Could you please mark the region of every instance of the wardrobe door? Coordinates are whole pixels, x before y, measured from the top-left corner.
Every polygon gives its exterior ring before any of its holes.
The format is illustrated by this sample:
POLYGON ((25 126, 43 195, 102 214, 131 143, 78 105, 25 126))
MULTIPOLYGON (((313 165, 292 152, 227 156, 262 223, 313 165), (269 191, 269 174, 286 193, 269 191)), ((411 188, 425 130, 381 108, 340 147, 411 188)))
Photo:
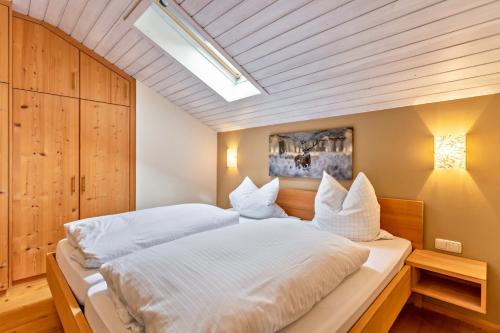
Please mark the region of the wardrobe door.
POLYGON ((81 100, 81 111, 80 136, 81 144, 80 159, 81 185, 80 208, 80 217, 83 218, 129 211, 129 108, 127 107, 96 102, 81 100))
POLYGON ((9 8, 5 5, 0 4, 0 82, 8 82, 8 71, 9 49, 9 8))
POLYGON ((8 135, 9 131, 8 114, 8 85, 4 83, 0 83, 0 290, 5 290, 8 286, 8 135))
POLYGON ((64 96, 75 97, 79 97, 79 50, 58 36, 39 24, 18 18, 14 18, 13 23, 13 87, 26 90, 41 92, 64 96))
POLYGON ((130 106, 130 85, 129 81, 122 77, 118 74, 114 72, 111 72, 111 104, 117 104, 121 105, 130 106))
POLYGON ((111 102, 111 70, 89 56, 82 52, 80 52, 81 90, 81 98, 94 101, 109 103, 111 102))
POLYGON ((47 252, 55 251, 56 243, 65 236, 63 224, 78 219, 79 213, 78 173, 79 169, 79 110, 78 99, 24 91, 13 89, 13 117, 12 202, 12 276, 14 281, 45 273, 45 258, 47 252))

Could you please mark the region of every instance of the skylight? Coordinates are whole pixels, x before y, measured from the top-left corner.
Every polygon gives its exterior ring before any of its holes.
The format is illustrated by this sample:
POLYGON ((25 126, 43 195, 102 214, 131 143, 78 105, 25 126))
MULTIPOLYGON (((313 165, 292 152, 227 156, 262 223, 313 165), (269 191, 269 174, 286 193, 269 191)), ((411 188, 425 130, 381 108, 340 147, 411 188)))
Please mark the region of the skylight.
POLYGON ((184 19, 169 6, 165 6, 158 1, 151 5, 134 24, 139 30, 216 92, 228 102, 259 94, 260 90, 243 76, 237 69, 184 19))

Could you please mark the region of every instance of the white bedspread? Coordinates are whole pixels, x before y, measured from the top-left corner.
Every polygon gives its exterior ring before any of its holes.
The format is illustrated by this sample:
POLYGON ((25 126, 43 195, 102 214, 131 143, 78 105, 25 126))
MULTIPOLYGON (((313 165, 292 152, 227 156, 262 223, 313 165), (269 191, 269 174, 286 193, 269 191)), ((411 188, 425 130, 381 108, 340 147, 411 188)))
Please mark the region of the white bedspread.
POLYGON ((104 263, 114 259, 142 249, 173 240, 196 233, 239 223, 239 216, 238 212, 230 212, 211 205, 199 204, 182 204, 135 211, 119 214, 85 219, 65 224, 68 241, 79 250, 71 257, 87 268, 98 268, 104 263))
POLYGON ((148 333, 181 332, 274 332, 293 322, 308 311, 320 300, 337 287, 345 277, 357 270, 368 258, 369 250, 344 238, 324 231, 320 231, 307 224, 277 221, 272 223, 247 223, 194 235, 133 253, 103 265, 100 270, 106 281, 111 295, 123 320, 139 330, 144 328, 148 333))

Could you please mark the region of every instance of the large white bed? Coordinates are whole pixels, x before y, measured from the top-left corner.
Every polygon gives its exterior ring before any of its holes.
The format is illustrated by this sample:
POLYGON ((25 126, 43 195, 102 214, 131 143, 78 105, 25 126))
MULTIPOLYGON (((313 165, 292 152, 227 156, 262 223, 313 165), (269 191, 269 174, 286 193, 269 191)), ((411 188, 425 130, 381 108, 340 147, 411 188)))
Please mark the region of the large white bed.
MULTIPOLYGON (((103 281, 103 277, 98 271, 98 269, 85 269, 76 261, 72 257, 76 250, 67 239, 63 239, 58 244, 56 248, 56 260, 79 304, 84 306, 89 288, 103 281)), ((246 223, 260 221, 243 217, 239 217, 239 223, 246 223)), ((291 216, 290 218, 281 218, 281 220, 289 220, 294 221, 299 219, 291 216)), ((269 223, 274 219, 268 219, 269 223)))
MULTIPOLYGON (((397 236, 393 239, 361 243, 371 250, 366 262, 356 271, 346 278, 310 310, 283 329, 282 332, 369 332, 376 328, 381 331, 387 332, 410 294, 410 270, 403 264, 413 248, 422 248, 423 203, 418 201, 378 198, 381 205, 381 227, 397 236)), ((72 258, 72 247, 68 242, 63 240, 58 245, 56 253, 49 254, 47 258, 47 278, 53 293, 57 310, 66 330, 84 333, 92 332, 99 333, 115 332, 132 333, 122 322, 118 315, 103 277, 97 270, 84 268, 72 258)), ((281 189, 278 202, 288 214, 297 216, 304 220, 310 220, 314 214, 314 202, 315 192, 299 190, 281 189)), ((241 219, 239 223, 272 223, 272 221, 257 221, 249 219, 241 219)), ((295 218, 291 218, 296 223, 302 223, 295 218)))
MULTIPOLYGON (((410 241, 397 237, 391 240, 380 240, 361 244, 370 248, 370 255, 368 261, 356 272, 344 280, 340 285, 309 312, 297 321, 282 330, 284 332, 347 332, 404 265, 404 261, 411 251, 411 245, 410 241)), ((120 320, 115 309, 113 302, 109 296, 105 282, 101 282, 89 288, 87 298, 85 302, 85 315, 93 331, 101 333, 131 333, 120 320)))

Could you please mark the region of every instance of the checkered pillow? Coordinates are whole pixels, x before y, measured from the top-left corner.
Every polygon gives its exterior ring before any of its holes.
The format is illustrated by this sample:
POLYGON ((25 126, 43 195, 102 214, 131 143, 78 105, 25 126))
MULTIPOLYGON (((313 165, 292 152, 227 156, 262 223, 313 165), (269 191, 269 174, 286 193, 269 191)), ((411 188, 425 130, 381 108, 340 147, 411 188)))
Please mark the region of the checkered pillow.
POLYGON ((377 239, 380 232, 380 207, 373 187, 364 173, 359 173, 348 192, 343 201, 341 207, 338 206, 338 200, 344 194, 345 189, 340 189, 341 185, 337 182, 332 184, 331 180, 324 176, 319 188, 315 203, 315 212, 314 223, 318 228, 332 232, 355 241, 371 241, 377 239), (331 194, 328 196, 334 201, 329 205, 325 204, 325 198, 318 198, 318 195, 323 195, 327 192, 321 187, 328 187, 331 194), (339 209, 335 211, 333 207, 338 207, 339 209))

